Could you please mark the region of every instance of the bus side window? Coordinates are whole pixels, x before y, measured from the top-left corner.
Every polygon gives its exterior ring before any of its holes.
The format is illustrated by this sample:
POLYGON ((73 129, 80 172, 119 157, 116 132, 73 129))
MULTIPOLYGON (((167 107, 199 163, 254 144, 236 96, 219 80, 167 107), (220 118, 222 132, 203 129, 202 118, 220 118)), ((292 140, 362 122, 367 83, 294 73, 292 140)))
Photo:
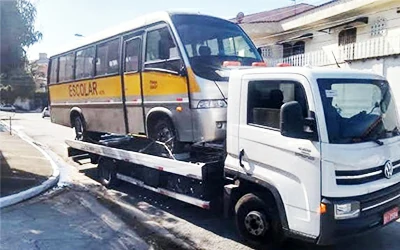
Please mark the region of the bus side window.
POLYGON ((126 42, 126 47, 125 66, 125 72, 135 72, 139 71, 139 64, 140 52, 141 44, 142 40, 138 38, 126 42))
POLYGON ((177 47, 167 27, 164 27, 159 29, 151 31, 147 33, 146 52, 146 59, 145 68, 156 68, 165 69, 177 72, 180 70, 182 62, 181 62, 177 47))
POLYGON ((120 42, 119 38, 112 40, 104 43, 97 46, 96 69, 96 76, 115 74, 119 72, 119 56, 120 52, 119 48, 120 42))
POLYGON ((69 53, 69 54, 62 56, 59 59, 59 82, 61 82, 70 81, 74 79, 73 72, 74 74, 74 60, 75 56, 74 53, 69 53))
POLYGON ((93 61, 95 52, 94 47, 90 47, 82 50, 77 51, 76 54, 76 64, 75 75, 76 79, 81 79, 91 77, 93 76, 93 61))
POLYGON ((55 83, 57 83, 58 66, 58 58, 53 58, 51 59, 50 68, 50 82, 49 82, 50 84, 55 83))

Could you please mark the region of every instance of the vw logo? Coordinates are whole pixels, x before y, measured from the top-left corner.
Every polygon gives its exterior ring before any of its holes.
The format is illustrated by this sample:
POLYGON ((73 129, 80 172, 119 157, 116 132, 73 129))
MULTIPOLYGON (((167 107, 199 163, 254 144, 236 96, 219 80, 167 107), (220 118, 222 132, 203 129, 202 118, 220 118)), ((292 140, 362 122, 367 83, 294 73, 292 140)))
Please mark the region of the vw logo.
POLYGON ((386 162, 384 166, 384 174, 387 179, 390 179, 392 177, 393 173, 393 165, 391 161, 390 160, 386 162))

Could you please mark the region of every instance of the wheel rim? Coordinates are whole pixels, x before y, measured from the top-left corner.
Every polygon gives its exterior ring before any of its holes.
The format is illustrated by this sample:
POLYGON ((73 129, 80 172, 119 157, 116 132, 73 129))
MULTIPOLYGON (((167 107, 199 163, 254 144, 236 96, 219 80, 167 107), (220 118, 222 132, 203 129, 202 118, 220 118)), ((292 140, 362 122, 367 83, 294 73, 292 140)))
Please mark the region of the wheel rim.
POLYGON ((159 129, 159 130, 157 134, 157 141, 159 141, 167 144, 167 147, 168 145, 170 149, 172 149, 174 145, 173 138, 174 140, 174 134, 170 127, 169 128, 166 124, 159 129))
POLYGON ((76 118, 75 121, 75 126, 76 140, 82 140, 83 138, 83 124, 80 118, 76 118))
POLYGON ((264 214, 261 213, 257 211, 253 211, 249 213, 248 213, 244 220, 245 227, 247 231, 250 235, 257 236, 261 236, 265 234, 265 233, 268 229, 269 225, 266 220, 264 214))

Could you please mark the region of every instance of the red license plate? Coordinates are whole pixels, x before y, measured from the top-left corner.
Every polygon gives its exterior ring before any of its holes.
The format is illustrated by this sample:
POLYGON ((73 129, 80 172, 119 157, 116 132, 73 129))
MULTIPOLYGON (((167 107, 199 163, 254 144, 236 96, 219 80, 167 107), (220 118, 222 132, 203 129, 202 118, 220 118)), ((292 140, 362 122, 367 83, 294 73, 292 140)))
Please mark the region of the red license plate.
POLYGON ((397 207, 395 208, 394 208, 386 212, 383 217, 383 223, 384 225, 399 218, 399 208, 397 207))

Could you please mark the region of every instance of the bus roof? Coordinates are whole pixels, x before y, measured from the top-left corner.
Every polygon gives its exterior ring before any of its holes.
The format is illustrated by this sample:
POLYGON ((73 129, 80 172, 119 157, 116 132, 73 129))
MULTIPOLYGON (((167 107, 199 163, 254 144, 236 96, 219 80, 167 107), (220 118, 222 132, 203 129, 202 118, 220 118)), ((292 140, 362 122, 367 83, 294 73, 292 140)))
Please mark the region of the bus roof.
POLYGON ((170 20, 170 16, 176 14, 187 14, 208 16, 197 12, 181 11, 160 11, 141 16, 127 22, 122 23, 118 25, 107 29, 95 34, 91 35, 87 37, 83 37, 77 41, 65 46, 60 46, 54 53, 50 53, 52 57, 65 53, 90 44, 95 43, 120 34, 145 26, 162 21, 167 22, 170 20))

